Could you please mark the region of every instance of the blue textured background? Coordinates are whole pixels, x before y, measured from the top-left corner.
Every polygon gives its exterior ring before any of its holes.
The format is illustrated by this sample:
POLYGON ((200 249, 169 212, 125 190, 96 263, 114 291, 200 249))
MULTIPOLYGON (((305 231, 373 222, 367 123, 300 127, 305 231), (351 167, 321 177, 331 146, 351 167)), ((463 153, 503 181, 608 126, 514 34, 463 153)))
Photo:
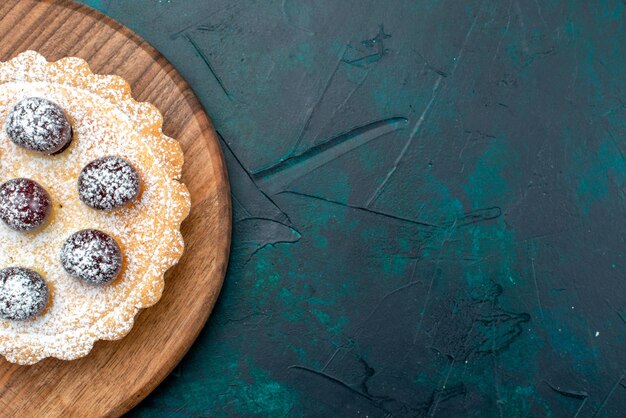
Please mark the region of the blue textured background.
POLYGON ((188 355, 165 382, 129 415, 143 417, 230 416, 325 416, 626 417, 626 278, 624 273, 626 241, 626 33, 623 1, 501 0, 423 0, 419 1, 325 0, 170 0, 84 1, 130 27, 161 51, 191 84, 222 136, 233 189, 234 227, 232 257, 223 291, 211 319, 188 355))

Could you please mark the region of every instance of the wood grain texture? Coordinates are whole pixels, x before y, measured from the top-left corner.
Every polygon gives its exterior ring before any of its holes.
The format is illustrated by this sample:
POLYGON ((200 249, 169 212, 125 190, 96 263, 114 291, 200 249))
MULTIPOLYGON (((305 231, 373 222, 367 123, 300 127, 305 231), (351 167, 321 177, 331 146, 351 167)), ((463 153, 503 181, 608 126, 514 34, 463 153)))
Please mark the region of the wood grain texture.
POLYGON ((154 49, 128 29, 92 9, 66 1, 9 0, 0 4, 0 60, 7 60, 28 49, 36 50, 51 61, 67 56, 74 56, 86 59, 95 73, 120 75, 131 84, 134 98, 151 102, 164 114, 164 133, 181 141, 186 157, 183 180, 192 195, 192 210, 182 227, 187 249, 179 264, 167 273, 164 295, 158 304, 140 313, 130 334, 120 341, 98 342, 88 357, 69 362, 48 358, 32 366, 18 366, 0 360, 0 413, 4 416, 118 416, 129 410, 158 385, 180 360, 198 335, 215 303, 225 274, 230 243, 231 211, 227 173, 215 131, 192 91, 171 65, 154 49))

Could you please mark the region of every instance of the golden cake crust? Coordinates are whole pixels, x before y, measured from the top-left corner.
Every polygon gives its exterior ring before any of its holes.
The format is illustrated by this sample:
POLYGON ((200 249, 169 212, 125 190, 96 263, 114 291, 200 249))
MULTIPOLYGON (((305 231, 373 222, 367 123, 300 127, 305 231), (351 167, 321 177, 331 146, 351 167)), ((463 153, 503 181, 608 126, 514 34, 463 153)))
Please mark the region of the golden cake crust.
POLYGON ((9 140, 4 130, 0 129, 0 183, 16 177, 29 177, 41 184, 52 196, 53 208, 50 220, 42 230, 26 234, 13 231, 0 224, 0 268, 18 266, 33 269, 45 278, 50 288, 50 303, 41 316, 29 321, 0 320, 0 353, 13 363, 32 364, 48 356, 69 360, 87 355, 96 340, 113 340, 121 338, 129 332, 138 311, 155 303, 160 299, 164 285, 163 274, 181 258, 184 247, 179 225, 189 213, 190 199, 187 189, 180 181, 183 162, 183 153, 179 143, 162 133, 162 115, 152 104, 134 101, 130 87, 120 76, 94 75, 84 60, 71 57, 48 63, 44 57, 33 51, 26 51, 9 61, 0 63, 0 119, 3 123, 11 106, 25 97, 40 96, 56 102, 66 111, 72 124, 74 137, 70 147, 60 155, 48 156, 34 153, 18 147, 9 140), (140 175, 142 188, 139 198, 129 206, 110 212, 100 212, 89 208, 79 200, 76 183, 79 172, 89 161, 107 155, 117 155, 131 162, 140 175), (87 285, 68 275, 61 266, 59 252, 63 242, 74 232, 89 228, 99 229, 114 237, 123 249, 124 262, 120 276, 108 286, 87 285))

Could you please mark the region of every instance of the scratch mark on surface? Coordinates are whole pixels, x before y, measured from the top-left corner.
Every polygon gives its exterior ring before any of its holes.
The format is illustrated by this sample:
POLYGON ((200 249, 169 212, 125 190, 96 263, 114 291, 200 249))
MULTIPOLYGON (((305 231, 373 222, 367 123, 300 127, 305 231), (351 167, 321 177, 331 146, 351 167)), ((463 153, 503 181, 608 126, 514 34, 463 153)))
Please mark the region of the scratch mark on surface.
POLYGON ((293 23, 287 11, 286 4, 287 0, 282 0, 280 7, 280 11, 281 17, 285 24, 290 27, 296 29, 305 33, 311 36, 315 35, 315 32, 311 30, 297 25, 293 23))
POLYGON ((376 48, 376 52, 351 60, 342 60, 347 64, 361 67, 361 63, 369 64, 380 61, 385 56, 388 51, 384 46, 384 40, 392 37, 390 34, 385 33, 383 24, 379 25, 379 30, 376 36, 372 38, 361 41, 362 45, 369 49, 376 48))
POLYGON ((227 3, 224 7, 219 8, 204 15, 194 21, 194 23, 188 25, 171 34, 169 38, 173 40, 184 34, 190 29, 191 29, 198 25, 199 22, 204 21, 213 16, 229 9, 233 9, 237 6, 231 3, 227 3))
POLYGON ((194 40, 189 33, 184 33, 183 37, 184 36, 192 46, 196 52, 200 57, 208 68, 211 73, 214 77, 221 89, 229 100, 233 100, 232 99, 228 91, 225 87, 222 81, 215 71, 207 56, 197 44, 194 40))
POLYGON ((536 295, 537 300, 539 309, 542 319, 544 318, 544 312, 542 306, 541 301, 536 272, 535 265, 535 252, 536 254, 534 243, 530 242, 530 249, 531 255, 530 259, 531 263, 531 272, 534 284, 536 295))
POLYGON ((268 168, 260 170, 253 174, 253 179, 269 195, 285 191, 288 186, 299 178, 334 160, 358 147, 367 143, 377 138, 405 127, 408 119, 401 117, 395 117, 377 121, 358 127, 336 137, 332 138, 309 149, 300 154, 287 158, 268 168))
POLYGON ((492 66, 499 53, 499 52, 502 42, 507 34, 510 28, 511 20, 511 11, 513 3, 513 0, 510 0, 509 4, 508 13, 507 23, 503 32, 499 39, 498 43, 491 61, 492 66))
MULTIPOLYGON (((340 110, 342 110, 347 103, 352 97, 355 92, 363 85, 365 81, 368 77, 370 73, 370 68, 365 70, 364 75, 358 82, 354 88, 353 88, 339 105, 334 108, 332 113, 328 120, 321 129, 322 133, 332 122, 333 124, 333 119, 340 110)), ((317 136, 314 138, 315 142, 318 138, 317 136)))
POLYGON ((624 324, 626 324, 626 317, 608 300, 610 299, 605 299, 605 300, 607 304, 619 317, 624 324))
POLYGON ((346 97, 340 104, 338 107, 336 107, 331 117, 335 115, 338 110, 342 109, 357 90, 363 85, 365 81, 368 77, 370 73, 370 69, 368 68, 365 72, 364 76, 360 79, 356 86, 352 89, 346 97))
POLYGON ((289 417, 294 416, 293 411, 295 408, 296 407, 295 402, 290 408, 283 416, 282 418, 286 418, 289 417))
POLYGON ((232 193, 235 201, 239 202, 246 212, 252 217, 263 218, 269 218, 280 223, 286 222, 291 228, 291 221, 286 213, 281 210, 272 199, 259 188, 252 178, 249 172, 234 152, 230 146, 218 132, 218 137, 224 151, 224 156, 231 174, 230 178, 232 193), (236 196, 240 189, 246 197, 246 206, 236 196), (249 204, 255 205, 250 208, 249 204))
POLYGON ((540 0, 534 0, 537 8, 538 15, 543 24, 547 27, 547 23, 543 16, 541 7, 539 1, 540 0))
MULTIPOLYGON (((358 332, 355 334, 355 338, 361 335, 365 329, 365 325, 368 324, 369 320, 379 308, 384 300, 400 291, 407 289, 417 284, 421 283, 421 280, 413 281, 417 268, 419 259, 415 259, 410 277, 410 282, 385 294, 383 297, 370 312, 366 318, 362 321, 358 328, 358 332)), ((338 353, 343 347, 339 347, 332 355, 329 359, 321 370, 325 370, 330 364, 338 353)))
POLYGON ((286 8, 286 4, 287 0, 282 0, 281 3, 280 10, 281 8, 281 13, 285 21, 289 23, 290 21, 290 19, 287 13, 286 8))
POLYGON ((561 386, 556 386, 552 384, 546 380, 543 382, 548 386, 555 392, 566 397, 575 398, 573 399, 583 400, 589 397, 588 393, 584 391, 577 391, 565 389, 561 389, 561 386))
POLYGON ((623 373, 615 383, 605 397, 593 416, 594 418, 598 416, 599 414, 604 408, 608 402, 611 397, 620 385, 622 381, 626 375, 626 373, 623 373))
POLYGON ((460 383, 453 386, 448 389, 440 390, 435 390, 431 396, 426 413, 426 417, 433 418, 437 409, 439 404, 457 396, 464 395, 466 394, 466 389, 464 383, 460 383))
POLYGON ((293 369, 305 371, 316 375, 341 386, 353 393, 368 400, 373 403, 378 404, 378 402, 372 396, 362 392, 354 388, 348 384, 339 379, 324 372, 318 371, 308 367, 304 366, 297 365, 293 365, 288 367, 288 369, 293 369))
MULTIPOLYGON (((471 134, 468 134, 466 138, 465 142, 458 155, 458 160, 461 161, 463 157, 463 153, 470 147, 470 144, 471 134)), ((465 164, 463 164, 463 169, 462 167, 461 174, 464 170, 465 164)))
POLYGON ((443 76, 439 76, 433 87, 430 100, 419 118, 414 128, 400 153, 396 158, 392 167, 387 173, 383 180, 369 198, 366 203, 366 207, 370 207, 378 199, 384 188, 395 172, 400 162, 401 162, 412 142, 413 138, 417 133, 426 116, 437 96, 443 76))
POLYGON ((367 61, 367 63, 379 61, 382 56, 383 55, 377 52, 357 59, 351 60, 344 60, 345 63, 351 65, 357 66, 361 67, 360 62, 365 61, 367 61))
POLYGON ((324 371, 330 364, 334 359, 339 352, 343 347, 341 346, 339 347, 338 347, 327 361, 322 368, 321 371, 324 371))
MULTIPOLYGON (((355 336, 360 336, 364 328, 363 327, 380 307, 385 300, 389 297, 411 287, 423 282, 420 280, 415 280, 401 286, 387 293, 377 302, 376 306, 372 309, 368 315, 363 321, 361 327, 359 331, 355 336)), ((415 263, 413 271, 415 271, 415 267, 418 263, 415 263)))
POLYGON ((469 212, 458 218, 451 221, 446 222, 441 226, 448 227, 458 227, 467 226, 478 223, 499 218, 501 215, 502 211, 500 207, 495 206, 493 207, 479 209, 469 212))
POLYGON ((268 82, 271 76, 274 72, 275 70, 276 62, 274 61, 273 60, 266 74, 263 82, 266 83, 268 82))
MULTIPOLYGON (((570 87, 570 92, 568 95, 568 100, 572 101, 572 96, 576 85, 578 80, 579 70, 578 48, 575 45, 573 49, 575 63, 574 70, 570 87)), ((572 19, 569 22, 570 30, 572 34, 572 41, 574 42, 576 41, 575 30, 575 25, 572 19)))
POLYGON ((424 66, 426 66, 422 68, 427 68, 440 76, 445 78, 449 76, 449 74, 444 71, 433 66, 418 50, 414 49, 412 49, 420 59, 424 62, 424 66))
POLYGON ((242 266, 242 267, 246 267, 251 260, 252 260, 254 256, 262 250, 269 246, 273 246, 277 244, 286 243, 292 243, 295 241, 284 240, 286 241, 274 241, 270 243, 266 243, 259 246, 250 254, 244 262, 242 266))
POLYGON ((412 220, 407 218, 400 217, 382 212, 377 211, 370 209, 352 205, 336 201, 322 197, 299 192, 293 191, 284 191, 277 194, 289 194, 313 199, 318 200, 348 208, 359 211, 365 212, 369 214, 380 216, 390 219, 415 225, 420 227, 431 228, 438 228, 437 225, 419 221, 412 220))
MULTIPOLYGON (((496 403, 501 418, 505 415, 503 413, 501 396, 498 369, 499 369, 498 362, 498 351, 496 343, 498 331, 496 325, 498 324, 498 320, 491 322, 491 330, 492 334, 491 339, 491 347, 493 362, 493 367, 494 389, 496 397, 496 403)), ((495 309, 496 307, 497 298, 494 298, 491 302, 492 307, 495 309)))
POLYGON ((536 241, 551 237, 557 236, 561 234, 579 230, 586 226, 582 223, 578 225, 569 224, 567 227, 560 230, 551 231, 540 234, 520 238, 515 241, 520 243, 525 242, 536 241))
POLYGON ((204 32, 212 32, 218 30, 219 26, 220 25, 212 25, 206 24, 202 24, 195 27, 196 32, 197 31, 204 32))
POLYGON ((272 219, 266 218, 256 218, 247 218, 237 222, 236 224, 239 230, 243 229, 242 224, 246 225, 251 224, 248 235, 255 237, 263 237, 261 241, 256 243, 257 247, 248 257, 243 264, 245 267, 257 253, 268 246, 273 246, 276 244, 296 243, 301 239, 301 234, 296 230, 290 226, 272 219))
POLYGON ((252 213, 248 210, 245 206, 235 195, 231 193, 231 197, 236 204, 244 211, 248 218, 249 217, 253 217, 252 213))
MULTIPOLYGON (((523 32, 526 32, 526 26, 524 21, 524 17, 520 4, 518 0, 515 0, 516 10, 517 13, 520 26, 523 32)), ((526 51, 527 50, 529 48, 525 47, 526 51)))
MULTIPOLYGON (((417 121, 404 146, 396 158, 392 167, 387 173, 383 180, 367 200, 366 207, 369 207, 376 202, 382 193, 386 185, 396 171, 399 165, 412 143, 414 138, 419 132, 429 112, 437 98, 440 92, 441 81, 445 78, 440 74, 433 86, 430 99, 417 121)), ((481 2, 477 12, 465 36, 462 44, 457 54, 454 58, 454 63, 450 72, 450 77, 454 74, 471 35, 481 14, 483 2, 481 2)))
MULTIPOLYGON (((466 347, 472 335, 472 333, 475 327, 478 323, 479 321, 475 320, 471 321, 469 330, 466 334, 461 345, 462 347, 466 347)), ((485 294, 482 300, 478 303, 479 309, 485 303, 490 296, 491 296, 489 292, 485 292, 485 294)), ((469 354, 465 356, 465 360, 469 359, 469 354)), ((467 361, 465 363, 467 366, 467 361)))
POLYGON ((374 398, 371 394, 368 386, 368 382, 370 378, 376 374, 375 369, 371 367, 368 363, 363 357, 359 356, 358 361, 363 367, 364 371, 364 375, 359 384, 360 389, 361 387, 361 392, 366 394, 374 398))
POLYGON ((578 418, 579 415, 581 411, 582 411, 588 400, 588 398, 585 398, 581 403, 574 416, 572 417, 574 418, 578 418))
POLYGON ((273 314, 269 314, 266 312, 260 311, 256 311, 249 314, 242 316, 243 317, 232 318, 227 315, 225 315, 225 322, 229 323, 233 323, 242 322, 250 319, 259 316, 270 319, 273 317, 273 314))
MULTIPOLYGON (((451 359, 447 374, 444 380, 441 390, 445 390, 455 363, 455 359, 451 359)), ((435 401, 432 406, 432 408, 428 414, 427 416, 430 417, 434 417, 438 407, 441 401, 441 397, 437 397, 435 401)))
POLYGON ((623 162, 626 163, 626 156, 624 153, 611 129, 606 127, 606 131, 609 135, 613 144, 619 153, 623 162))
POLYGON ((468 300, 456 297, 452 306, 448 308, 440 302, 435 308, 430 318, 440 318, 439 322, 445 321, 449 326, 440 333, 434 332, 431 326, 428 333, 432 338, 433 342, 432 347, 441 353, 458 361, 467 361, 473 356, 479 357, 502 352, 508 349, 524 329, 523 324, 530 321, 532 317, 527 313, 516 313, 503 310, 498 304, 498 299, 504 290, 501 285, 494 284, 493 288, 487 290, 482 298, 472 298, 468 300), (462 314, 457 317, 457 312, 462 314), (448 316, 451 311, 452 317, 448 316))
POLYGON ((347 42, 343 48, 337 59, 333 69, 324 86, 320 95, 313 106, 310 109, 307 118, 299 136, 296 142, 292 148, 290 155, 293 155, 298 149, 305 135, 308 130, 313 116, 315 112, 319 107, 332 83, 333 80, 339 68, 347 49, 348 45, 347 42))
POLYGON ((385 294, 378 303, 374 310, 375 311, 385 299, 399 292, 422 282, 421 280, 416 280, 410 282, 395 289, 385 294))
POLYGON ((427 292, 425 296, 425 300, 421 310, 420 310, 418 323, 417 324, 413 339, 413 345, 416 345, 418 336, 422 326, 426 310, 427 310, 430 299, 432 292, 433 286, 436 279, 441 277, 441 271, 437 266, 439 265, 442 253, 445 246, 450 236, 446 236, 443 240, 441 244, 439 253, 435 262, 435 268, 431 276, 429 286, 427 292))
POLYGON ((468 130, 463 131, 467 134, 465 142, 458 155, 458 160, 462 161, 463 153, 468 149, 474 146, 481 144, 492 144, 497 137, 494 135, 485 133, 479 130, 473 130, 475 131, 468 130))
MULTIPOLYGON (((375 407, 385 413, 384 418, 391 418, 395 413, 384 406, 390 402, 396 405, 400 404, 402 406, 396 411, 403 411, 406 413, 414 413, 410 416, 415 416, 419 409, 426 409, 427 404, 421 404, 416 408, 400 400, 387 396, 376 396, 371 394, 368 386, 368 382, 371 377, 377 374, 375 370, 369 365, 365 358, 358 356, 358 360, 363 368, 363 374, 359 383, 349 384, 334 376, 305 366, 297 365, 288 366, 288 370, 301 370, 313 374, 341 387, 360 397, 369 401, 375 407)), ((441 396, 441 402, 465 392, 464 387, 461 391, 454 387, 449 391, 433 392, 430 402, 431 405, 434 398, 441 396)))
POLYGON ((470 138, 474 136, 475 135, 479 137, 477 138, 484 139, 496 139, 496 136, 492 134, 485 133, 480 130, 465 130, 464 132, 470 135, 470 138))

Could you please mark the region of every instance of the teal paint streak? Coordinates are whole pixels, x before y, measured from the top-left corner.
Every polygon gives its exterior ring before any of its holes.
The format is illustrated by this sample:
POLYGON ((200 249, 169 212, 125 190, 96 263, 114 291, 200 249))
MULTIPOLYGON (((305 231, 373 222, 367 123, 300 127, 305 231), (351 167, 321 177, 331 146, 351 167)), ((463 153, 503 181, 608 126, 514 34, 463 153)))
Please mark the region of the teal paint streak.
POLYGON ((597 5, 594 5, 594 8, 597 8, 598 13, 597 13, 600 18, 604 20, 613 20, 621 23, 624 16, 624 5, 622 1, 616 0, 602 0, 597 2, 597 5))
POLYGON ((187 357, 190 367, 181 369, 170 378, 175 380, 176 391, 161 387, 157 389, 158 397, 153 403, 139 410, 134 410, 131 416, 162 417, 192 416, 209 414, 216 417, 261 415, 268 416, 286 416, 290 410, 299 404, 298 393, 290 385, 278 381, 247 357, 240 356, 241 348, 221 341, 210 343, 212 356, 207 356, 197 351, 192 351, 187 357))
MULTIPOLYGON (((205 406, 197 411, 219 411, 225 405, 236 414, 244 415, 259 414, 266 414, 280 416, 285 416, 296 402, 295 391, 272 379, 268 373, 252 364, 250 359, 229 363, 226 368, 222 368, 223 374, 209 377, 207 382, 217 396, 205 400, 211 403, 205 406), (232 382, 241 382, 242 380, 247 381, 244 387, 232 382)), ((199 393, 193 385, 188 391, 183 392, 184 402, 193 404, 197 408, 200 399, 204 392, 203 387, 198 387, 199 393)))
POLYGON ((300 44, 298 49, 295 55, 295 59, 305 68, 307 72, 311 73, 313 70, 315 61, 313 52, 310 43, 306 42, 300 44))
POLYGON ((614 142, 609 138, 604 138, 596 149, 577 147, 573 154, 575 164, 568 166, 569 174, 575 185, 575 197, 581 211, 585 215, 590 214, 595 205, 608 202, 610 199, 614 199, 626 185, 626 161, 614 142))
MULTIPOLYGON (((465 276, 467 283, 473 288, 483 286, 490 281, 494 280, 492 271, 484 272, 482 265, 486 257, 490 257, 491 270, 494 264, 500 267, 496 281, 506 287, 517 284, 518 278, 515 271, 515 263, 516 245, 514 239, 513 232, 507 229, 501 218, 494 222, 472 226, 467 233, 466 238, 470 246, 471 259, 477 261, 465 268, 465 276)), ((470 202, 472 210, 509 201, 511 193, 508 183, 504 181, 506 167, 516 166, 516 157, 506 146, 506 141, 499 139, 496 143, 492 144, 478 159, 473 170, 469 172, 466 183, 463 187, 466 199, 470 202)))
POLYGON ((425 200, 420 202, 419 211, 415 217, 421 221, 436 224, 450 220, 462 216, 465 211, 459 198, 454 195, 450 190, 448 185, 430 172, 426 172, 418 182, 424 189, 425 200))
MULTIPOLYGON (((296 323, 310 323, 316 321, 325 335, 331 338, 338 338, 342 336, 349 319, 336 310, 340 300, 347 295, 350 290, 350 285, 343 285, 332 277, 316 277, 299 273, 296 269, 292 269, 286 276, 277 272, 275 267, 277 262, 285 262, 299 259, 298 255, 290 255, 289 245, 283 245, 280 252, 271 246, 259 252, 256 260, 256 275, 254 283, 249 295, 258 307, 263 309, 273 304, 276 299, 280 300, 282 306, 289 307, 280 311, 281 320, 296 323), (306 299, 302 299, 302 289, 315 288, 316 292, 321 289, 326 298, 312 297, 306 299), (279 255, 281 261, 275 259, 279 255)), ((323 237, 334 235, 333 230, 340 227, 342 218, 319 209, 319 218, 312 222, 311 229, 304 234, 303 239, 310 239, 321 253, 328 251, 328 244, 323 237)), ((294 347, 295 352, 302 355, 302 348, 294 347)))
MULTIPOLYGON (((478 224, 456 231, 454 237, 464 244, 452 249, 452 256, 469 260, 461 263, 464 277, 473 298, 480 298, 485 289, 497 282, 504 290, 498 300, 503 309, 515 312, 521 308, 515 305, 516 295, 520 292, 534 292, 534 285, 530 274, 526 275, 519 271, 519 263, 527 257, 525 248, 519 246, 514 231, 507 227, 502 217, 493 221, 478 224)), ((519 339, 513 342, 508 349, 486 359, 482 359, 472 364, 471 371, 459 376, 459 380, 479 387, 481 391, 487 392, 496 387, 501 395, 501 410, 504 416, 528 416, 533 408, 540 411, 545 416, 551 416, 550 406, 536 391, 529 387, 523 388, 498 376, 490 375, 484 371, 485 367, 489 369, 495 367, 494 362, 504 370, 503 374, 515 374, 522 380, 526 378, 531 379, 538 371, 538 366, 529 361, 521 371, 516 362, 516 358, 532 359, 538 357, 546 343, 532 331, 536 326, 531 325, 541 318, 537 305, 530 313, 531 317, 530 325, 525 326, 519 339)), ((505 205, 514 199, 513 192, 505 178, 512 180, 516 177, 506 170, 519 165, 516 152, 508 147, 505 138, 498 138, 480 156, 476 161, 474 167, 469 169, 463 189, 463 197, 469 206, 465 210, 473 210, 495 204, 505 205)))
POLYGON ((347 318, 342 316, 338 317, 333 317, 328 313, 320 309, 314 309, 316 308, 310 310, 320 323, 330 333, 334 335, 341 335, 343 332, 348 321, 347 318))
POLYGON ((574 309, 568 308, 561 310, 553 309, 546 313, 546 322, 552 325, 548 329, 548 342, 546 344, 562 356, 571 357, 572 361, 576 363, 579 371, 587 374, 596 372, 597 362, 599 355, 599 350, 592 346, 585 345, 585 339, 589 337, 589 330, 585 329, 575 329, 572 325, 571 316, 578 318, 575 322, 584 327, 584 313, 576 310, 574 304, 574 309))
POLYGON ((84 0, 83 3, 101 12, 106 13, 107 11, 103 0, 84 0))
MULTIPOLYGON (((399 103, 403 103, 408 112, 411 107, 421 112, 426 108, 431 98, 431 89, 427 86, 423 92, 417 92, 407 89, 401 89, 401 81, 391 77, 378 76, 377 82, 369 91, 373 105, 375 105, 377 113, 381 115, 389 114, 390 110, 399 103)), ((411 125, 415 123, 419 117, 419 114, 409 116, 411 125)), ((434 85, 437 74, 430 76, 434 85)), ((362 72, 366 70, 358 68, 362 72)))
POLYGON ((477 160, 475 164, 474 170, 468 173, 467 180, 463 188, 467 197, 472 203, 472 210, 492 205, 495 203, 507 201, 510 194, 505 178, 510 178, 505 171, 507 167, 515 167, 518 163, 515 152, 508 148, 506 138, 498 138, 477 160))

